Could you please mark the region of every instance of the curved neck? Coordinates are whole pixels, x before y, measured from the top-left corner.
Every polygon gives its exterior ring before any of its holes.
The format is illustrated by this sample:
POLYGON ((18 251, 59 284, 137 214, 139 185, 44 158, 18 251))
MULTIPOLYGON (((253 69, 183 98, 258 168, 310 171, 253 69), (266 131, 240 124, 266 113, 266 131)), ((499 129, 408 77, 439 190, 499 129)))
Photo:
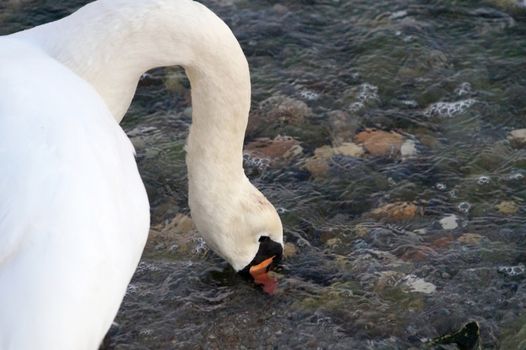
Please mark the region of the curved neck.
POLYGON ((192 87, 193 120, 188 141, 188 165, 191 188, 197 176, 204 176, 216 173, 236 178, 244 176, 242 165, 242 148, 250 104, 250 78, 246 59, 236 39, 225 23, 203 5, 189 0, 97 0, 64 19, 12 35, 34 43, 93 85, 105 101, 118 123, 122 119, 131 102, 140 76, 146 71, 155 67, 180 65, 185 68, 192 87))

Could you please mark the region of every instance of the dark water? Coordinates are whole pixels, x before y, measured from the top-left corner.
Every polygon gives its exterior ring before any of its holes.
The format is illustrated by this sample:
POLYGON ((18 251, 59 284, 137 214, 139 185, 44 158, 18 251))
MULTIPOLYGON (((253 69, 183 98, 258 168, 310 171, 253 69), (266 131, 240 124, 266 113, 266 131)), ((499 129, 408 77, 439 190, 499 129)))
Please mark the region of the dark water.
MULTIPOLYGON (((192 231, 188 215, 183 145, 192 114, 188 103, 189 85, 181 69, 157 69, 144 76, 124 126, 137 148, 139 165, 152 203, 153 230, 145 254, 106 342, 104 349, 418 349, 422 348, 457 349, 457 345, 425 345, 430 339, 454 332, 473 320, 480 325, 479 345, 486 349, 526 349, 526 203, 526 148, 506 137, 512 130, 526 128, 526 11, 516 1, 401 1, 397 0, 365 1, 313 0, 266 1, 206 0, 209 5, 232 27, 250 61, 253 85, 253 107, 247 138, 246 169, 251 178, 281 211, 289 253, 280 277, 280 289, 274 297, 265 295, 236 276, 192 231), (362 155, 337 148, 361 142, 366 127, 389 132, 405 146, 393 142, 387 152, 379 152, 365 140, 367 152, 362 155), (258 152, 253 152, 254 139, 263 137, 258 152)), ((29 0, 0 2, 0 33, 8 33, 66 15, 88 1, 29 0)))

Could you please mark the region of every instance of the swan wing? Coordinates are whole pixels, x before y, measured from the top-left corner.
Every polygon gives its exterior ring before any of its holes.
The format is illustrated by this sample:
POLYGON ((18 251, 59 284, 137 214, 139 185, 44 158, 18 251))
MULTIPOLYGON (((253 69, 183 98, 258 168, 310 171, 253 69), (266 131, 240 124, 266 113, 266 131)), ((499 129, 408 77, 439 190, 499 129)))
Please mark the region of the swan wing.
POLYGON ((0 314, 0 349, 42 349, 42 343, 50 349, 95 349, 112 322, 143 249, 149 226, 148 201, 135 163, 133 147, 95 90, 72 72, 37 49, 15 41, 0 38, 0 195, 0 314), (64 333, 55 334, 58 328, 64 333))

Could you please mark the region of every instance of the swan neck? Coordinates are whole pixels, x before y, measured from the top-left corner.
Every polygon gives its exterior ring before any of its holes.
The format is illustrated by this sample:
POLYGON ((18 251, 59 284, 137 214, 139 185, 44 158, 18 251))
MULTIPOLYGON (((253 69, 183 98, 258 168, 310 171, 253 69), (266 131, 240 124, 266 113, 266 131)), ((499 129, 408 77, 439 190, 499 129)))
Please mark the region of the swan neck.
MULTIPOLYGON (((241 93, 249 78, 246 60, 236 39, 226 24, 203 5, 190 0, 143 0, 139 1, 119 0, 99 0, 86 5, 68 17, 12 35, 40 47, 47 53, 90 83, 103 98, 117 121, 121 121, 130 105, 138 83, 143 73, 153 68, 178 65, 184 67, 189 75, 193 87, 203 91, 202 86, 209 83, 227 90, 229 94, 236 95, 236 90, 241 93), (201 83, 194 79, 200 79, 201 83)), ((223 97, 215 93, 219 100, 223 97)), ((216 107, 209 103, 209 108, 216 107)))

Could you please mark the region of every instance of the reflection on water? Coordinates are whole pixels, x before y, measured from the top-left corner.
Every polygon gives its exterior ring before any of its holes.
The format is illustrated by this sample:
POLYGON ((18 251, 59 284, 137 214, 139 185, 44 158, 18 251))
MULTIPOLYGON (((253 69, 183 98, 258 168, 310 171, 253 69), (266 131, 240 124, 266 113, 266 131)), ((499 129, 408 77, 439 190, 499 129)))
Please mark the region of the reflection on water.
MULTIPOLYGON (((482 348, 522 349, 526 341, 525 207, 526 193, 526 134, 516 129, 526 128, 526 11, 518 1, 493 0, 481 1, 343 1, 336 0, 286 1, 206 0, 208 4, 232 27, 250 61, 253 86, 253 101, 245 159, 247 173, 279 209, 286 230, 287 256, 277 295, 270 298, 240 279, 195 234, 188 214, 183 145, 191 118, 188 82, 179 68, 157 69, 144 75, 124 126, 138 150, 138 160, 152 204, 153 226, 148 246, 105 347, 123 349, 274 348, 368 349, 421 348, 426 341, 479 323, 482 348)), ((26 0, 0 3, 1 33, 6 33, 57 18, 88 1, 26 0)))

